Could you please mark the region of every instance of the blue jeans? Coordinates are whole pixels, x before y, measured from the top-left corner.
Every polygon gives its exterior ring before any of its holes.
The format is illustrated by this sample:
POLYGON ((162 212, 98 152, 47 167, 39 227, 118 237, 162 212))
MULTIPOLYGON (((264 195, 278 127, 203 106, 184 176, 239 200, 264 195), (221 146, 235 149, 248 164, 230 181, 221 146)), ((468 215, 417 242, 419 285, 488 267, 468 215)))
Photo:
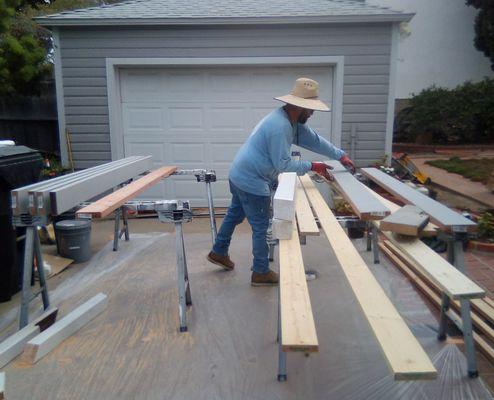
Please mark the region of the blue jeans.
POLYGON ((267 273, 269 270, 269 250, 266 237, 269 224, 271 196, 260 196, 245 192, 238 188, 230 180, 230 191, 232 195, 232 200, 217 236, 216 241, 213 247, 213 252, 224 256, 228 254, 231 238, 235 228, 239 223, 240 225, 246 217, 252 229, 252 247, 253 261, 252 270, 258 273, 267 273))

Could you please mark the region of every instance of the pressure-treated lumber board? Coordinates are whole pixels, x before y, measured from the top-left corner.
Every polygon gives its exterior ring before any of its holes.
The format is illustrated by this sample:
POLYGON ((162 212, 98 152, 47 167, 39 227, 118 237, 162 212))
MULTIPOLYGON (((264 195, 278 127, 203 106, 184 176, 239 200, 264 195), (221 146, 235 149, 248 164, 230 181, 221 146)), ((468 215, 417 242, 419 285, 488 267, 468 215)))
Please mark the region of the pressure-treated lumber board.
POLYGON ((451 299, 470 298, 480 298, 485 296, 485 291, 474 282, 427 246, 422 243, 419 239, 400 236, 384 231, 383 234, 397 247, 415 263, 426 276, 443 290, 451 299))
MULTIPOLYGON (((374 196, 374 197, 380 201, 393 213, 399 210, 402 207, 394 203, 383 197, 371 189, 365 186, 368 192, 374 196)), ((429 222, 424 228, 421 232, 420 237, 428 237, 437 236, 438 227, 434 223, 429 222)))
POLYGON ((161 180, 171 175, 178 168, 175 166, 163 166, 138 179, 118 190, 81 209, 76 212, 78 216, 82 214, 86 215, 90 215, 97 218, 105 217, 134 197, 154 185, 161 180))
POLYGON ((297 179, 296 186, 295 206, 296 212, 296 217, 298 225, 298 230, 301 235, 309 236, 310 235, 319 235, 319 230, 309 203, 299 179, 297 179))
POLYGON ((437 377, 437 372, 429 358, 377 281, 330 210, 317 189, 308 176, 303 176, 301 179, 308 198, 317 216, 325 234, 356 297, 381 347, 395 378, 399 380, 422 379, 433 379, 437 377))
POLYGON ((34 320, 22 329, 10 336, 0 343, 0 369, 20 354, 22 353, 24 346, 28 341, 54 322, 58 309, 59 308, 50 308, 42 313, 39 317, 34 320))
POLYGON ((115 169, 102 172, 94 176, 87 177, 71 184, 50 191, 50 209, 46 204, 44 208, 40 208, 39 203, 37 211, 39 215, 48 214, 58 215, 72 208, 76 205, 80 203, 96 196, 149 170, 152 168, 152 157, 150 156, 116 167, 115 169))
POLYGON ((406 205, 397 211, 391 214, 379 222, 381 230, 394 232, 405 235, 417 237, 429 221, 429 216, 417 207, 412 205, 406 205))
POLYGON ((296 351, 313 352, 318 351, 318 342, 305 273, 301 250, 296 226, 293 222, 291 240, 279 240, 280 274, 280 281, 279 285, 280 295, 281 324, 282 330, 281 341, 283 351, 296 351))
POLYGON ((333 167, 334 184, 340 193, 351 206, 354 212, 358 215, 361 220, 378 220, 383 218, 390 214, 390 210, 384 205, 373 197, 362 187, 366 187, 343 167, 339 161, 326 161, 326 164, 333 167))
POLYGON ((295 214, 295 191, 297 176, 295 172, 287 172, 279 175, 279 179, 278 186, 273 199, 273 217, 278 219, 292 222, 295 214))
MULTIPOLYGON (((379 246, 383 252, 418 288, 437 308, 441 308, 442 301, 441 297, 432 290, 426 283, 387 248, 381 242, 379 246)), ((480 335, 475 332, 472 332, 473 339, 481 352, 492 362, 494 362, 494 350, 480 335)), ((454 323, 462 330, 462 321, 460 316, 453 310, 449 310, 448 314, 454 323)))
MULTIPOLYGON (((396 247, 387 240, 384 244, 393 254, 396 257, 415 273, 422 281, 430 286, 432 290, 435 290, 438 295, 442 294, 441 289, 424 275, 419 267, 396 247)), ((476 314, 472 310, 471 315, 473 326, 483 333, 490 340, 494 343, 494 330, 476 314)), ((470 302, 472 306, 472 309, 479 310, 479 303, 481 308, 485 303, 480 299, 471 299, 470 302)), ((460 312, 461 308, 460 302, 457 300, 453 300, 449 303, 456 311, 460 312)))
POLYGON ((75 309, 43 332, 33 338, 26 345, 22 357, 23 361, 33 364, 35 363, 62 342, 73 334, 103 311, 106 307, 108 303, 106 294, 100 293, 75 309))
POLYGON ((475 230, 476 224, 472 221, 466 218, 442 204, 434 200, 405 184, 375 168, 362 168, 361 171, 366 176, 406 203, 415 205, 428 214, 435 223, 444 229, 456 231, 470 231, 475 230))

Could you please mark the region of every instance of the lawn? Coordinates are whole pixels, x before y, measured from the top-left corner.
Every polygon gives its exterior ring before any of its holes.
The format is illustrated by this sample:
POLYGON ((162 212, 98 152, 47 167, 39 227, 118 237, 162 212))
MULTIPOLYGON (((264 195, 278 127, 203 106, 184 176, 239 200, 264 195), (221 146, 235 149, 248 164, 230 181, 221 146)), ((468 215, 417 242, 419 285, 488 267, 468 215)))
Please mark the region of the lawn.
POLYGON ((473 181, 477 181, 486 184, 494 169, 494 158, 470 159, 461 159, 457 157, 453 157, 448 160, 435 160, 427 161, 426 163, 435 167, 443 169, 453 173, 459 174, 473 181))

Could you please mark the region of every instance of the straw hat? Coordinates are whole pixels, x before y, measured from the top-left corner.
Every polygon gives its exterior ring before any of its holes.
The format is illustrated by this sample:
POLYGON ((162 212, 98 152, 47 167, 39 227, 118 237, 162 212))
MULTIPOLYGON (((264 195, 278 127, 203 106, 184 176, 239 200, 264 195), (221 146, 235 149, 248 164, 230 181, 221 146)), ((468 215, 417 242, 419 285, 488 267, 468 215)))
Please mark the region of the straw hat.
POLYGON ((291 93, 285 96, 275 97, 275 99, 283 102, 307 109, 319 111, 330 111, 330 108, 318 98, 318 93, 319 83, 311 79, 302 77, 297 79, 291 93))

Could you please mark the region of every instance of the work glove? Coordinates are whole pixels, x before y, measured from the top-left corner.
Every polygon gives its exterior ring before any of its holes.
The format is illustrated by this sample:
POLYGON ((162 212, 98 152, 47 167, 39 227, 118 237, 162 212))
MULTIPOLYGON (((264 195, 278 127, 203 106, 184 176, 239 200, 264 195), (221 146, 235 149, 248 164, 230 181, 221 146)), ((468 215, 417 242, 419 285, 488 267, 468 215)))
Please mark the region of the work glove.
POLYGON ((328 171, 328 169, 333 169, 333 167, 329 166, 326 164, 322 162, 312 162, 311 165, 311 170, 313 171, 324 178, 329 181, 333 181, 333 176, 328 171))
POLYGON ((352 160, 345 154, 339 160, 342 165, 346 168, 353 174, 355 174, 356 170, 356 168, 352 160))

